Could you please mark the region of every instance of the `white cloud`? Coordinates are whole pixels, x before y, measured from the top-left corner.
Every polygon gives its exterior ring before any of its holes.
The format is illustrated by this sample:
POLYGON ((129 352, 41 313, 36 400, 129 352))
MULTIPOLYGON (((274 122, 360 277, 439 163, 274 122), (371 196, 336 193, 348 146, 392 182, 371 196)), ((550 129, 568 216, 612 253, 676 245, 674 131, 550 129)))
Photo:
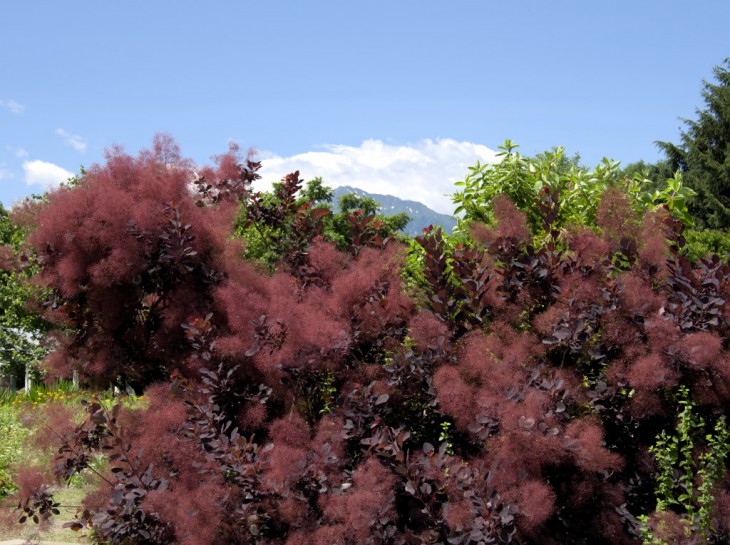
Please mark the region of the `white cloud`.
POLYGON ((14 153, 17 158, 24 159, 28 157, 28 153, 25 149, 21 148, 16 148, 14 152, 14 153))
POLYGON ((366 140, 359 146, 331 145, 323 146, 323 151, 312 151, 286 157, 261 152, 263 180, 268 183, 279 180, 289 172, 298 170, 305 181, 321 175, 325 184, 334 187, 347 185, 359 188, 372 193, 389 194, 405 199, 418 201, 439 212, 451 214, 454 208, 448 195, 456 190, 454 183, 464 178, 468 168, 477 162, 494 162, 496 152, 482 145, 450 139, 425 139, 414 144, 399 146, 387 144, 380 140, 366 140))
POLYGON ((59 166, 52 163, 38 160, 26 161, 22 164, 25 175, 25 182, 29 185, 41 185, 45 189, 50 189, 57 186, 75 175, 59 166))
POLYGON ((22 114, 25 110, 25 106, 13 100, 4 100, 0 99, 0 107, 4 107, 14 114, 22 114))
POLYGON ((67 145, 69 145, 75 149, 80 152, 84 152, 86 150, 87 144, 81 136, 72 134, 63 129, 59 128, 54 132, 63 139, 67 145))

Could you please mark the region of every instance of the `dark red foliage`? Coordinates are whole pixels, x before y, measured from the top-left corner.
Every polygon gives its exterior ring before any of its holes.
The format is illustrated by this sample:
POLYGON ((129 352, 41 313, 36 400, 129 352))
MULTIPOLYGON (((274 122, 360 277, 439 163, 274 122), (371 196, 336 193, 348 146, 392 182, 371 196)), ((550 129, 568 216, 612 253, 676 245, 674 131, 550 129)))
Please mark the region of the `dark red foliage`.
POLYGON ((0 245, 0 272, 6 271, 11 272, 17 270, 19 265, 19 261, 16 256, 15 257, 12 246, 0 245))
POLYGON ((364 247, 382 248, 395 238, 394 234, 387 234, 387 230, 380 220, 377 220, 373 214, 365 214, 361 208, 348 215, 347 219, 352 237, 347 249, 350 254, 357 255, 364 247))
POLYGON ((330 527, 338 529, 341 534, 340 540, 344 542, 365 543, 377 535, 384 543, 396 533, 395 523, 396 516, 394 484, 397 478, 381 464, 376 458, 372 457, 358 467, 352 474, 352 486, 343 494, 322 496, 320 500, 323 513, 330 527))
POLYGON ((165 137, 157 137, 152 151, 144 151, 135 159, 117 148, 108 153, 106 165, 91 167, 73 189, 62 188, 49 193, 49 203, 39 212, 38 227, 28 239, 36 249, 42 268, 39 280, 55 290, 48 306, 55 310, 54 316, 63 316, 65 325, 79 330, 74 341, 64 347, 64 355, 92 379, 104 384, 117 380, 141 386, 164 376, 178 366, 186 348, 180 324, 210 308, 212 288, 220 281, 217 261, 224 252, 225 241, 219 238, 215 223, 226 220, 226 210, 201 209, 194 205, 189 188, 192 177, 192 163, 180 158, 178 148, 165 137))
POLYGON ((696 265, 692 266, 686 256, 680 255, 668 263, 669 275, 666 282, 669 292, 668 303, 666 310, 674 319, 682 330, 723 330, 727 328, 727 322, 724 316, 724 308, 727 301, 724 289, 730 277, 730 266, 723 262, 716 255, 709 259, 700 259, 696 265))
MULTIPOLYGON (((541 310, 551 303, 560 292, 559 281, 561 262, 561 253, 557 250, 554 238, 550 240, 546 246, 537 249, 527 241, 514 237, 499 237, 489 247, 489 253, 495 261, 497 287, 496 290, 500 295, 507 312, 505 318, 511 322, 519 318, 508 310, 529 309, 533 312, 541 310)), ((557 234, 551 230, 552 235, 557 234)))
POLYGON ((430 348, 434 348, 444 343, 449 333, 448 328, 443 321, 438 319, 431 311, 421 311, 414 316, 410 321, 409 335, 414 341, 420 350, 425 350, 430 348))
POLYGON ((525 214, 519 210, 509 198, 504 194, 494 200, 494 216, 497 224, 495 231, 497 238, 501 237, 512 238, 517 240, 526 241, 529 237, 529 230, 525 214))
POLYGON ((430 289, 428 305, 434 313, 454 329, 453 334, 457 337, 480 325, 489 311, 487 300, 491 277, 483 249, 477 246, 469 247, 459 246, 452 252, 448 251, 440 227, 433 230, 429 227, 416 240, 422 247, 425 253, 424 262, 424 275, 430 289))
MULTIPOLYGON (((683 256, 681 231, 671 231, 669 245, 656 236, 659 217, 636 219, 620 192, 608 192, 600 209, 601 235, 585 231, 560 234, 559 195, 547 190, 540 194, 537 218, 546 235, 544 245, 531 245, 523 218, 505 198, 496 201, 496 228, 474 227, 474 244, 450 249, 438 228, 417 238, 424 251, 425 309, 406 296, 400 277, 404 248, 381 237, 371 219, 354 216, 352 246, 344 253, 317 237, 318 215, 294 205, 299 174, 288 175, 279 187, 277 206, 266 205, 250 190, 260 164, 232 149, 211 168, 195 169, 166 137, 135 159, 115 149, 105 165, 92 168, 75 188, 52 192, 32 239, 43 267, 39 279, 55 290, 47 312, 76 330, 51 358, 59 371, 77 367, 102 383, 119 380, 146 386, 147 410, 129 411, 89 403, 87 421, 65 432, 56 465, 60 477, 86 471, 95 452, 110 454, 112 468, 100 490, 85 505, 71 526, 101 528, 98 542, 173 544, 487 544, 638 543, 638 515, 651 515, 651 524, 668 539, 678 539, 681 513, 654 515, 656 470, 649 449, 659 431, 674 427, 673 388, 686 383, 701 415, 723 414, 730 409, 726 301, 730 287, 725 264, 713 257, 692 268, 683 256), (267 276, 243 261, 230 233, 237 205, 246 208, 247 220, 294 228, 276 272, 267 276), (197 173, 198 194, 189 192, 197 173)), ((21 507, 29 516, 53 513, 53 501, 39 479, 24 487, 21 507)), ((729 499, 722 488, 717 498, 716 536, 726 535, 729 499)))
POLYGON ((606 190, 601 199, 597 212, 596 221, 602 232, 603 238, 614 245, 620 245, 622 240, 636 240, 639 227, 639 223, 637 215, 633 210, 628 195, 616 187, 606 190))
POLYGON ((254 153, 251 149, 244 160, 240 155, 238 144, 230 143, 228 153, 215 157, 217 168, 207 167, 200 169, 194 182, 198 193, 197 205, 202 206, 209 204, 215 204, 228 201, 243 201, 252 195, 251 184, 262 177, 258 173, 262 163, 254 161, 254 153))

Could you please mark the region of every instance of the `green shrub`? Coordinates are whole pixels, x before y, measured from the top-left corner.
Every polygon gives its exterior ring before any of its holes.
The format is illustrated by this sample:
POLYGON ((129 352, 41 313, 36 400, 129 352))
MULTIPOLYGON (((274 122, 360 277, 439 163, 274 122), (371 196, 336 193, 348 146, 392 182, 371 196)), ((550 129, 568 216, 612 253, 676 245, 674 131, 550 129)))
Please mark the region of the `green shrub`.
POLYGON ((725 257, 730 251, 730 230, 714 230, 716 229, 701 230, 687 229, 684 234, 686 241, 686 247, 688 251, 688 257, 693 263, 702 258, 715 254, 721 257, 725 257))
POLYGON ((559 203, 559 212, 553 226, 560 228, 575 224, 597 229, 596 216, 601 197, 608 188, 621 188, 630 198, 632 207, 637 213, 665 207, 675 217, 690 225, 692 220, 687 207, 687 199, 695 193, 683 184, 681 173, 677 172, 673 178, 660 181, 653 181, 645 178, 644 173, 634 173, 632 177, 622 176, 618 162, 605 158, 592 170, 579 164, 579 157, 568 158, 561 146, 532 157, 524 156, 515 150, 520 147, 507 139, 500 148, 499 162, 482 164, 478 163, 471 168, 464 180, 456 183, 459 190, 451 196, 456 207, 455 214, 460 215, 460 228, 473 222, 492 223, 495 199, 501 195, 507 195, 517 208, 526 214, 529 226, 534 236, 543 234, 538 203, 546 196, 556 192, 559 203))

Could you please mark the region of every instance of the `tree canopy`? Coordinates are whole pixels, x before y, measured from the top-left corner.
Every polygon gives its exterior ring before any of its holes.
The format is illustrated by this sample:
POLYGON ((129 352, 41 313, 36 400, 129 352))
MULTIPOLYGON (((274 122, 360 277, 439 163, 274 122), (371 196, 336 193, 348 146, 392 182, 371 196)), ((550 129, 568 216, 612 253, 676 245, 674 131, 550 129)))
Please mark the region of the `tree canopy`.
POLYGON ((458 190, 452 197, 463 231, 470 222, 493 223, 496 200, 502 195, 507 196, 516 207, 525 214, 532 234, 546 234, 541 223, 539 202, 549 200, 559 201, 559 211, 553 227, 560 229, 572 224, 596 229, 598 207, 602 196, 608 189, 616 189, 627 194, 634 212, 642 212, 666 206, 672 214, 688 222, 692 221, 687 212, 686 198, 694 193, 683 184, 681 176, 654 182, 646 178, 646 170, 635 167, 625 174, 621 171, 619 162, 605 158, 592 169, 579 164, 579 156, 568 157, 560 146, 531 157, 522 155, 517 149, 518 145, 508 140, 499 148, 498 161, 492 164, 477 164, 471 167, 465 179, 456 183, 458 190))
POLYGON ((0 376, 13 377, 19 385, 27 368, 38 376, 37 364, 47 351, 43 343, 43 335, 49 330, 50 324, 40 317, 40 309, 30 309, 29 305, 39 294, 40 290, 29 282, 33 267, 30 267, 26 256, 21 253, 27 231, 13 222, 8 211, 0 204, 0 376))
POLYGON ((697 118, 684 120, 686 130, 682 131, 680 145, 667 142, 656 142, 666 155, 671 169, 682 171, 684 182, 698 193, 689 203, 691 213, 695 216, 700 226, 714 229, 730 227, 730 57, 713 69, 715 82, 703 81, 702 95, 704 107, 696 109, 697 118))

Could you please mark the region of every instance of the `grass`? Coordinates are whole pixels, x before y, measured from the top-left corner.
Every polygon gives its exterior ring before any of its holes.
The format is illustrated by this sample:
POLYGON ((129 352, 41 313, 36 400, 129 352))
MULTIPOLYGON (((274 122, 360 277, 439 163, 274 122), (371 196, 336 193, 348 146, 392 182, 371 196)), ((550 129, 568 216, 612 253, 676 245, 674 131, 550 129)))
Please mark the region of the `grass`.
POLYGON ((4 405, 0 405, 0 437, 2 437, 0 444, 0 497, 5 496, 15 491, 16 487, 13 480, 14 466, 20 459, 23 442, 29 433, 29 431, 21 425, 17 411, 12 406, 4 405))
MULTIPOLYGON (((81 536, 84 532, 76 532, 62 527, 64 523, 71 520, 85 495, 91 489, 89 484, 84 487, 67 486, 54 489, 54 497, 61 505, 60 514, 51 519, 50 524, 40 526, 30 523, 22 525, 17 524, 10 528, 0 527, 0 540, 21 539, 32 541, 41 540, 74 543, 88 543, 81 536)), ((11 503, 10 509, 15 508, 11 503)))
MULTIPOLYGON (((59 404, 72 408, 80 420, 85 416, 80 401, 93 398, 109 408, 120 400, 110 391, 95 393, 71 387, 70 383, 52 386, 37 385, 29 393, 0 391, 0 473, 0 506, 3 512, 0 518, 4 520, 17 520, 17 513, 12 513, 18 503, 12 494, 18 489, 14 481, 18 468, 33 465, 41 465, 47 467, 54 454, 53 448, 44 450, 33 444, 31 437, 37 433, 49 433, 43 429, 48 418, 40 409, 47 403, 59 404)), ((62 527, 64 523, 72 520, 83 498, 97 487, 98 479, 92 472, 87 471, 82 475, 75 476, 66 484, 58 484, 53 489, 54 500, 61 504, 59 515, 52 517, 50 523, 39 526, 32 523, 20 524, 0 524, 0 540, 19 539, 85 543, 81 536, 85 532, 76 532, 62 527)), ((142 408, 146 405, 143 397, 125 396, 123 402, 126 407, 134 409, 142 408)), ((102 472, 106 461, 100 457, 93 465, 102 472)))

